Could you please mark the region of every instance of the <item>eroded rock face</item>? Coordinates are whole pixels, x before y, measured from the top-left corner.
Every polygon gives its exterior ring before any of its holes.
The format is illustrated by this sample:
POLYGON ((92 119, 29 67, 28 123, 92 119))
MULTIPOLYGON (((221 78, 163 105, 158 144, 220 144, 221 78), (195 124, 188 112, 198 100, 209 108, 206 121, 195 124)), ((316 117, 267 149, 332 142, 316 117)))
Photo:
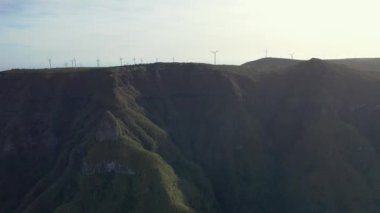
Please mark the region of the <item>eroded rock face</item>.
POLYGON ((114 142, 118 140, 121 135, 121 130, 115 117, 110 111, 105 112, 105 113, 101 122, 97 128, 95 135, 96 141, 101 142, 114 142))

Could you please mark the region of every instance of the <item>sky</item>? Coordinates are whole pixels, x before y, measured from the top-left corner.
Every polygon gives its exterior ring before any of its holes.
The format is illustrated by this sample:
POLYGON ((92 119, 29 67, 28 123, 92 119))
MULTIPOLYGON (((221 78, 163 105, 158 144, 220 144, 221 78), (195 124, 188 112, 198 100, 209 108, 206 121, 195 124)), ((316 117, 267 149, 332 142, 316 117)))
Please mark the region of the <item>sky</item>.
POLYGON ((40 68, 49 66, 48 59, 51 59, 53 67, 64 67, 66 63, 71 67, 71 61, 75 56, 78 66, 96 66, 98 57, 101 66, 119 66, 121 56, 124 64, 132 64, 135 57, 137 62, 151 63, 156 61, 165 62, 190 62, 213 63, 213 57, 210 50, 219 50, 217 57, 217 64, 240 64, 264 57, 266 49, 270 57, 289 58, 292 52, 297 59, 324 58, 380 57, 380 26, 378 28, 380 1, 370 0, 352 1, 340 0, 225 0, 65 0, 0 0, 0 70, 15 68, 40 68))

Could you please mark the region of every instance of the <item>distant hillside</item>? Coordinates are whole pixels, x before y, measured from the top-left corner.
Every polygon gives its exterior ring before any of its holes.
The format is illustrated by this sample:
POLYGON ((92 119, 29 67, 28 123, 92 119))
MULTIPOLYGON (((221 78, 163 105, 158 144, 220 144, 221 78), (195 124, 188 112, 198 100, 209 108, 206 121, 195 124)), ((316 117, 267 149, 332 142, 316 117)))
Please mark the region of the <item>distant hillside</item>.
MULTIPOLYGON (((249 68, 253 69, 257 71, 267 71, 283 69, 290 66, 291 66, 303 61, 301 60, 295 60, 280 58, 263 58, 258 60, 245 63, 241 66, 245 68, 249 68)), ((328 62, 335 63, 333 64, 343 65, 352 69, 368 71, 380 71, 380 58, 353 58, 351 59, 337 59, 325 60, 328 62)))
POLYGON ((363 70, 370 71, 375 71, 380 72, 380 58, 365 58, 359 59, 361 58, 357 59, 344 59, 328 60, 331 62, 338 64, 344 65, 349 67, 353 69, 363 70))
POLYGON ((280 58, 273 58, 267 57, 269 58, 264 58, 254 61, 243 64, 242 67, 255 69, 257 71, 266 71, 278 69, 282 69, 296 64, 302 60, 296 60, 280 58))
POLYGON ((380 212, 380 72, 361 71, 331 62, 314 59, 307 61, 297 61, 277 59, 266 59, 241 66, 215 66, 200 64, 160 63, 148 65, 78 70, 68 69, 56 71, 33 71, 23 70, 0 73, 0 189, 0 212, 170 212, 285 212, 380 212))

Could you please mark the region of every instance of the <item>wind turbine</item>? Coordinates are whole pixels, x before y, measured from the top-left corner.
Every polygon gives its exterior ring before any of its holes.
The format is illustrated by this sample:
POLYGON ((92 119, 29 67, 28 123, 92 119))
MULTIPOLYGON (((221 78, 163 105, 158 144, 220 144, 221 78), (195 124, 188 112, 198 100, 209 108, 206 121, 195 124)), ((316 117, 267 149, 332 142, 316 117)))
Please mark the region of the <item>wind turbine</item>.
POLYGON ((296 53, 291 53, 289 54, 292 60, 294 59, 294 54, 296 53))
POLYGON ((217 54, 219 51, 220 50, 216 50, 214 51, 210 51, 214 56, 214 65, 216 65, 217 54))
POLYGON ((77 67, 76 58, 74 57, 73 59, 73 63, 75 68, 77 67))
POLYGON ((123 66, 123 62, 122 64, 123 61, 123 58, 121 56, 120 58, 120 66, 123 66))
POLYGON ((267 48, 265 51, 265 55, 266 59, 268 56, 268 52, 269 52, 267 48))
POLYGON ((136 64, 136 58, 135 57, 133 58, 134 64, 135 66, 136 64))
POLYGON ((51 63, 51 62, 52 61, 50 57, 48 60, 49 61, 49 65, 50 69, 52 68, 51 63))

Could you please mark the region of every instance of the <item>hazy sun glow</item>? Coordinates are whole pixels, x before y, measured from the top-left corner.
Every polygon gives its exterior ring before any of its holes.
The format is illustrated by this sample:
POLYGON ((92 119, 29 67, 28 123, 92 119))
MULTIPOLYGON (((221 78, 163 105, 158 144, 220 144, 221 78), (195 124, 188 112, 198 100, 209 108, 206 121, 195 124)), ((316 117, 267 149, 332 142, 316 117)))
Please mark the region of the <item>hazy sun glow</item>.
POLYGON ((286 1, 276 0, 195 0, 189 1, 175 0, 75 0, 0 0, 0 70, 22 67, 48 67, 48 58, 52 58, 53 67, 62 66, 76 56, 79 66, 96 66, 96 58, 100 57, 100 64, 104 66, 120 65, 119 57, 123 57, 125 63, 132 64, 134 57, 145 62, 164 61, 172 61, 173 56, 178 61, 211 63, 213 59, 210 50, 220 50, 218 61, 225 64, 239 64, 263 57, 265 48, 269 50, 269 56, 289 58, 289 53, 295 53, 295 58, 304 59, 315 57, 323 58, 378 57, 380 30, 378 26, 380 2, 373 0, 352 1, 334 0, 311 1, 307 0, 290 0, 286 1))

